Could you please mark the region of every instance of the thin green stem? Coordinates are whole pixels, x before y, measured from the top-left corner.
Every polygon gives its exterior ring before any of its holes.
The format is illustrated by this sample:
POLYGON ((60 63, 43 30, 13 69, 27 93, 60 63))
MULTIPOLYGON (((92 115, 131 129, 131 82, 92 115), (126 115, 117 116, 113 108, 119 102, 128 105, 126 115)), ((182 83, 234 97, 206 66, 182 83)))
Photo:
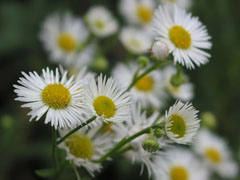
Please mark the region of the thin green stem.
POLYGON ((159 61, 157 62, 147 69, 139 76, 138 76, 135 78, 134 78, 132 82, 128 87, 126 91, 128 91, 142 78, 146 75, 153 71, 154 70, 160 67, 162 67, 168 64, 170 64, 170 61, 166 61, 162 62, 163 61, 159 61))
POLYGON ((80 176, 75 165, 72 163, 72 166, 74 171, 77 178, 77 180, 81 180, 80 177, 80 176))
POLYGON ((127 151, 132 150, 132 146, 131 145, 127 145, 129 146, 124 147, 116 152, 116 154, 121 154, 127 152, 127 151))
POLYGON ((52 129, 52 158, 54 162, 56 168, 58 163, 57 161, 56 150, 56 135, 57 137, 56 133, 57 133, 55 128, 53 126, 52 129))
POLYGON ((111 156, 122 147, 126 144, 133 140, 134 139, 142 135, 142 134, 149 133, 150 133, 151 128, 155 129, 156 128, 163 128, 163 124, 162 123, 155 125, 154 125, 144 129, 127 138, 124 138, 119 142, 108 152, 99 159, 93 162, 100 163, 106 159, 111 156))
POLYGON ((58 139, 57 144, 59 144, 64 141, 64 140, 75 132, 87 125, 96 119, 96 116, 93 116, 93 117, 89 119, 85 122, 80 125, 74 129, 72 130, 64 136, 59 140, 58 139))

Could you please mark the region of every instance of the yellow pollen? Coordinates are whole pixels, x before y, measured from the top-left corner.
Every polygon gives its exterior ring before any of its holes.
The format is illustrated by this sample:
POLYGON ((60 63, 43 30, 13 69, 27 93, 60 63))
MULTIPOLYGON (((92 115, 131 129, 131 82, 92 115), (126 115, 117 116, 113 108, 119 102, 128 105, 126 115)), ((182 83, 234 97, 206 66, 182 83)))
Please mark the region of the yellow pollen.
POLYGON ((168 119, 168 123, 171 123, 171 126, 167 128, 168 133, 169 131, 176 135, 179 135, 175 138, 179 138, 183 137, 186 131, 186 127, 184 119, 181 116, 174 114, 168 119))
POLYGON ((206 155, 208 159, 210 159, 213 163, 218 164, 222 161, 221 153, 215 148, 209 147, 211 148, 207 148, 205 151, 205 155, 206 155))
POLYGON ((170 171, 170 174, 171 180, 187 180, 189 179, 189 175, 187 169, 185 167, 181 166, 177 166, 173 167, 170 171))
POLYGON ((61 109, 66 108, 69 104, 71 100, 71 95, 68 89, 61 84, 60 84, 54 83, 56 84, 50 84, 45 87, 42 92, 41 95, 43 102, 51 108, 56 109, 61 109))
POLYGON ((106 124, 104 124, 101 130, 102 133, 107 133, 108 132, 112 133, 113 131, 111 127, 114 123, 113 122, 109 122, 106 124))
POLYGON ((97 97, 94 101, 93 105, 95 109, 95 110, 99 116, 105 115, 104 116, 104 118, 110 118, 114 116, 116 108, 114 102, 109 98, 105 96, 101 96, 97 97))
POLYGON ((181 49, 186 49, 190 48, 192 41, 190 33, 182 27, 177 25, 175 26, 173 26, 169 31, 169 35, 170 39, 175 46, 181 49))
POLYGON ((104 29, 105 25, 101 20, 95 20, 94 23, 95 24, 97 28, 102 29, 104 29))
POLYGON ((152 90, 153 88, 154 82, 152 78, 153 77, 145 76, 139 80, 135 85, 136 88, 141 91, 147 92, 152 90))
POLYGON ((76 46, 76 43, 74 37, 67 33, 63 33, 59 35, 58 39, 58 43, 61 49, 65 51, 65 52, 69 52, 73 51, 76 46))
POLYGON ((74 134, 70 136, 69 136, 64 144, 68 147, 71 154, 78 158, 87 159, 91 159, 92 156, 94 152, 94 148, 92 142, 90 138, 84 134, 74 134))
POLYGON ((143 23, 148 23, 152 20, 153 14, 153 13, 152 9, 143 5, 139 5, 137 8, 137 14, 140 19, 143 23))

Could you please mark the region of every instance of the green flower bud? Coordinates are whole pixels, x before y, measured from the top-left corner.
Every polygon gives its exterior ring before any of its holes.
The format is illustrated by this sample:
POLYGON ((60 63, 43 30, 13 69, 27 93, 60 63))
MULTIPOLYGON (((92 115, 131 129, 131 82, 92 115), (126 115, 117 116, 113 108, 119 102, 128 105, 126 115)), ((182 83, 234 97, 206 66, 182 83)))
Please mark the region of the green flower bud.
POLYGON ((154 136, 157 138, 159 138, 163 136, 164 134, 164 130, 163 130, 159 128, 158 128, 154 130, 154 136))
POLYGON ((12 116, 8 115, 5 115, 1 117, 1 125, 4 129, 8 129, 12 127, 13 125, 13 120, 12 116))
POLYGON ((157 140, 153 137, 150 135, 147 139, 143 140, 142 145, 142 146, 144 150, 152 153, 157 151, 159 148, 159 144, 157 140))
POLYGON ((183 74, 181 73, 176 73, 176 74, 172 76, 170 81, 173 86, 178 87, 184 83, 185 82, 185 78, 183 74))
POLYGON ((203 125, 211 129, 212 129, 216 128, 217 124, 217 120, 214 114, 210 112, 205 112, 201 114, 201 117, 203 125))
POLYGON ((102 71, 107 69, 109 65, 107 59, 103 56, 100 56, 96 57, 95 61, 93 63, 93 67, 97 70, 98 70, 102 71))
POLYGON ((141 69, 146 67, 149 63, 149 59, 148 58, 144 56, 140 56, 138 59, 138 64, 140 68, 141 69))

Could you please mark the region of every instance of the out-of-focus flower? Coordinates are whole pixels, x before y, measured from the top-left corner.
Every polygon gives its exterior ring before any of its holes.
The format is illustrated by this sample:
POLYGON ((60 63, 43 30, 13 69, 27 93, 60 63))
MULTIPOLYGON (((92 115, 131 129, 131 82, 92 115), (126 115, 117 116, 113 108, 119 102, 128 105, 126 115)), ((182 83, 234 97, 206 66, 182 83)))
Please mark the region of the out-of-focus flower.
POLYGON ((121 0, 120 3, 120 10, 121 14, 125 17, 126 21, 131 24, 136 24, 146 26, 150 25, 153 17, 154 12, 155 4, 153 0, 121 0))
POLYGON ((120 40, 124 47, 130 52, 137 55, 145 53, 151 48, 152 40, 152 39, 147 32, 142 29, 139 29, 131 27, 126 27, 124 28, 123 28, 120 34, 120 40))
POLYGON ((236 177, 238 172, 238 168, 236 163, 232 160, 230 151, 224 140, 211 133, 211 132, 205 129, 204 129, 199 132, 194 144, 194 150, 203 157, 205 161, 209 168, 216 171, 218 174, 224 178, 231 179, 236 177))
POLYGON ((192 1, 194 0, 158 0, 165 5, 168 5, 174 7, 172 6, 176 5, 181 8, 185 9, 189 9, 192 5, 192 1))
POLYGON ((153 58, 153 59, 160 60, 165 60, 169 55, 169 50, 166 44, 160 41, 155 41, 152 46, 151 50, 151 54, 153 58))
POLYGON ((79 59, 82 61, 81 63, 86 65, 90 63, 91 58, 81 58, 82 54, 81 53, 84 47, 89 35, 88 31, 85 25, 81 19, 73 17, 70 13, 66 13, 62 15, 56 14, 50 15, 45 21, 43 25, 42 30, 40 34, 40 40, 42 41, 44 48, 48 51, 50 55, 50 59, 56 62, 60 63, 64 65, 70 65, 79 59))
POLYGON ((208 180, 209 173, 207 169, 208 168, 203 167, 200 163, 193 155, 191 151, 178 147, 179 148, 175 148, 167 149, 165 153, 163 153, 159 156, 157 156, 154 160, 154 179, 159 180, 208 180))
POLYGON ((30 72, 29 75, 23 72, 22 73, 24 77, 17 82, 21 85, 14 85, 15 89, 14 91, 18 96, 15 100, 21 101, 27 103, 21 106, 26 107, 32 109, 28 114, 31 116, 30 121, 36 118, 37 121, 46 113, 45 123, 49 123, 56 128, 66 128, 64 127, 72 128, 79 124, 83 122, 82 116, 84 112, 84 99, 83 92, 82 81, 74 81, 73 75, 68 81, 67 77, 67 73, 65 71, 61 79, 57 68, 55 73, 47 68, 46 70, 42 69, 42 76, 40 76, 35 72, 30 72))
MULTIPOLYGON (((179 86, 173 86, 171 82, 171 79, 174 74, 176 74, 176 69, 172 66, 166 66, 162 71, 164 82, 165 86, 167 91, 173 98, 182 100, 183 101, 188 101, 192 100, 192 99, 194 95, 193 88, 193 84, 192 84, 188 82, 187 81, 179 86)), ((184 78, 187 79, 187 78, 188 77, 184 78)))
MULTIPOLYGON (((102 167, 101 164, 92 162, 92 161, 97 160, 103 155, 110 150, 110 149, 113 145, 112 141, 112 137, 107 134, 103 134, 99 133, 99 126, 90 129, 84 128, 81 129, 76 132, 68 137, 63 142, 59 144, 59 148, 63 149, 67 152, 66 159, 68 160, 80 167, 84 167, 93 177, 95 171, 100 171, 101 167, 102 167)), ((60 133, 63 137, 68 131, 66 130, 61 130, 60 133)))
POLYGON ((174 105, 170 107, 168 112, 166 112, 165 119, 166 124, 165 127, 166 135, 172 140, 177 143, 182 144, 187 144, 192 143, 192 142, 195 137, 200 126, 200 121, 197 117, 197 115, 198 111, 194 109, 194 107, 189 103, 185 103, 184 105, 181 101, 177 101, 174 105))
POLYGON ((155 12, 153 22, 153 27, 156 34, 156 40, 159 40, 167 44, 174 57, 174 62, 185 66, 190 69, 194 69, 195 65, 199 66, 208 62, 208 59, 211 55, 201 49, 210 49, 212 45, 210 41, 209 41, 211 37, 209 36, 205 26, 199 21, 197 17, 192 17, 192 15, 187 13, 183 10, 175 6, 171 8, 167 6, 160 6, 155 12))
MULTIPOLYGON (((132 99, 136 102, 140 101, 142 103, 143 107, 151 106, 157 108, 163 107, 162 106, 165 98, 165 94, 163 88, 162 79, 162 75, 160 71, 153 71, 139 80, 134 86, 131 90, 130 92, 132 96, 132 99)), ((127 88, 130 84, 132 81, 134 74, 137 70, 138 68, 137 64, 133 63, 132 62, 129 66, 122 64, 118 64, 113 71, 113 77, 121 84, 123 88, 127 88)), ((145 70, 143 68, 143 70, 138 73, 142 74, 140 73, 145 70)))
POLYGON ((207 127, 211 129, 213 129, 217 127, 217 121, 216 117, 213 113, 209 112, 203 112, 201 115, 202 124, 207 127))
POLYGON ((129 94, 124 90, 126 89, 121 89, 112 78, 107 79, 105 75, 103 78, 102 73, 97 79, 97 84, 94 78, 90 79, 88 84, 86 84, 84 89, 85 91, 87 110, 89 116, 97 116, 97 121, 111 122, 116 123, 120 122, 127 121, 130 119, 130 109, 129 111, 130 98, 129 94))
POLYGON ((94 6, 96 7, 92 7, 88 12, 86 16, 87 21, 91 30, 97 37, 101 37, 101 38, 109 36, 117 32, 118 28, 118 24, 117 22, 112 15, 105 7, 101 6, 94 6))

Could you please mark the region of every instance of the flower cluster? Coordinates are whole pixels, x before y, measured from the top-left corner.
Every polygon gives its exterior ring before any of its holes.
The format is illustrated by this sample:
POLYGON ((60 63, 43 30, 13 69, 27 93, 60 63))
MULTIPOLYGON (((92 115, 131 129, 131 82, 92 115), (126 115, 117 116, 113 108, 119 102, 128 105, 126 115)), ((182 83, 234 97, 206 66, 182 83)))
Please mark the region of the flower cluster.
POLYGON ((208 62, 210 55, 206 50, 211 48, 210 37, 205 26, 198 19, 185 11, 191 5, 189 0, 162 0, 160 5, 152 0, 121 0, 119 7, 125 25, 120 28, 120 24, 106 7, 100 6, 91 7, 84 18, 74 17, 69 11, 63 14, 57 13, 50 15, 43 24, 40 36, 43 46, 49 54, 49 59, 55 62, 57 66, 55 71, 48 68, 43 69, 41 75, 34 71, 28 73, 22 72, 23 77, 19 78, 18 85, 14 85, 17 100, 25 103, 21 106, 29 109, 30 121, 44 119, 45 124, 50 123, 57 138, 53 142, 53 153, 57 147, 66 152, 66 158, 76 171, 76 166, 84 168, 93 176, 102 169, 102 161, 111 160, 112 156, 124 153, 133 163, 138 162, 147 168, 149 176, 162 180, 206 180, 210 178, 211 170, 218 173, 224 177, 231 178, 236 175, 237 168, 231 158, 224 142, 205 130, 201 130, 197 136, 200 125, 197 111, 190 102, 194 96, 192 84, 184 71, 184 67, 189 70, 208 62), (102 69, 107 70, 108 61, 103 52, 110 47, 103 44, 109 39, 110 45, 117 34, 119 38, 119 45, 127 55, 126 61, 118 62, 113 69, 108 71, 112 77, 103 74, 97 75, 102 69), (203 161, 210 167, 209 169, 202 166, 195 153, 202 157, 203 161), (179 146, 192 144, 196 153, 179 146), (169 107, 171 100, 177 101, 169 107), (95 68, 96 72, 90 72, 95 68))

